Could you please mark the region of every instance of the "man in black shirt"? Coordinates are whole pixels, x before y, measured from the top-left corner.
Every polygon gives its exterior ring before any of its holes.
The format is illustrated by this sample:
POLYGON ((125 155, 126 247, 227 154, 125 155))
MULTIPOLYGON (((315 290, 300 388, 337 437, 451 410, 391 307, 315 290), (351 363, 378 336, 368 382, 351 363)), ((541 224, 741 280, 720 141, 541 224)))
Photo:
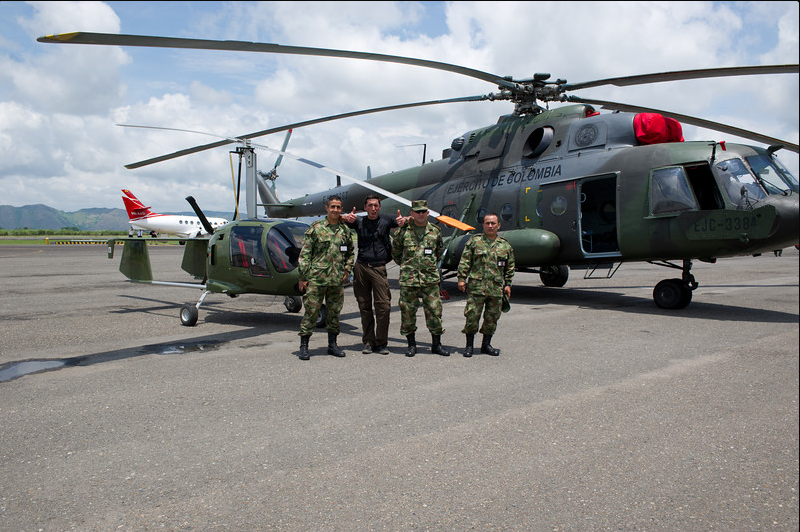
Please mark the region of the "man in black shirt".
POLYGON ((381 200, 377 194, 366 195, 364 206, 367 216, 356 216, 354 207, 352 212, 341 216, 346 225, 356 231, 358 239, 358 253, 353 272, 353 289, 360 310, 362 325, 362 338, 364 345, 363 353, 379 352, 388 355, 388 333, 391 305, 391 295, 387 275, 386 264, 392 260, 390 230, 405 225, 407 219, 401 215, 399 209, 396 218, 386 214, 380 214, 381 200))

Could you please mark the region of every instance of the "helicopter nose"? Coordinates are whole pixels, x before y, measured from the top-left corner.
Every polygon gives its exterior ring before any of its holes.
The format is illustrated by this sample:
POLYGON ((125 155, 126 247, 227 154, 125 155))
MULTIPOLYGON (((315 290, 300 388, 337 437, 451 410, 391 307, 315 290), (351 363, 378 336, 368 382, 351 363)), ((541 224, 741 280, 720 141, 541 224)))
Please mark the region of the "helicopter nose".
POLYGON ((776 243, 775 249, 779 249, 796 245, 800 242, 800 203, 798 194, 792 194, 785 196, 771 195, 764 202, 775 207, 776 217, 774 231, 769 238, 776 243))

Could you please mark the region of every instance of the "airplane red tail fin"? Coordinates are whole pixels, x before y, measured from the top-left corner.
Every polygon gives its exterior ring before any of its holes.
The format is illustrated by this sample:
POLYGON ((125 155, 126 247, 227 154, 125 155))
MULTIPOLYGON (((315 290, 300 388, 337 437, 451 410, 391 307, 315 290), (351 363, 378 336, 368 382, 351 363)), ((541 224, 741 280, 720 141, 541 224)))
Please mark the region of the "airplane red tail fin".
POLYGON ((129 216, 129 219, 136 219, 145 218, 156 214, 150 208, 145 206, 135 195, 128 190, 122 189, 123 194, 122 198, 129 216))

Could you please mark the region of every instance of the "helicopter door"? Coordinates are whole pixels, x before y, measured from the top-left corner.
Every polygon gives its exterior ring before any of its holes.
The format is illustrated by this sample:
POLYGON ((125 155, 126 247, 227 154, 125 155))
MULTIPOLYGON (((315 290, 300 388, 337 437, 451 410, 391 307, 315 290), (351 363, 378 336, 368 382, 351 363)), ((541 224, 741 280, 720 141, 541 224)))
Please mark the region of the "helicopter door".
POLYGON ((542 228, 557 234, 561 242, 561 251, 558 259, 582 258, 580 248, 579 214, 577 196, 577 181, 566 181, 541 186, 542 194, 541 214, 542 228))
POLYGON ((617 212, 616 175, 585 179, 579 183, 580 221, 581 247, 586 255, 592 255, 615 256, 619 255, 619 246, 617 236, 617 212))

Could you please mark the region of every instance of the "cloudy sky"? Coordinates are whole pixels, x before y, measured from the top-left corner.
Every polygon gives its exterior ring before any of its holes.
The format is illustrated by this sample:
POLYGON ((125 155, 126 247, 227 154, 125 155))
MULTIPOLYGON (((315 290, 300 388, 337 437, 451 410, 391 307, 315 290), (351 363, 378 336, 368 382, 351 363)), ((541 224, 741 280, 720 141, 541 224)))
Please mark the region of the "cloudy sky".
MULTIPOLYGON (((88 207, 122 207, 120 188, 128 188, 159 212, 188 211, 185 196, 192 194, 205 210, 233 211, 230 146, 134 170, 126 170, 123 165, 215 140, 193 133, 118 127, 120 123, 200 131, 227 137, 349 111, 410 102, 486 94, 498 90, 489 83, 456 74, 415 67, 345 59, 231 52, 43 44, 35 41, 42 35, 78 31, 253 41, 400 55, 456 64, 504 76, 525 78, 542 71, 573 83, 619 76, 688 69, 798 62, 798 2, 39 2, 0 2, 0 204, 18 206, 40 203, 69 212, 88 207)), ((419 164, 424 143, 432 159, 464 132, 488 125, 513 109, 507 101, 451 104, 382 113, 294 130, 288 150, 353 176, 377 175, 419 164)), ((775 75, 676 82, 624 88, 600 87, 574 93, 579 96, 630 103, 679 112, 798 142, 798 75, 775 75)), ((278 195, 284 199, 331 187, 334 177, 294 161, 284 161, 279 168, 278 195)), ((723 134, 684 125, 685 140, 742 140, 723 134)), ((798 155, 783 151, 779 158, 797 175, 798 155)), ((276 157, 258 151, 260 169, 271 169, 276 157)), ((280 148, 283 132, 256 141, 280 148)))

